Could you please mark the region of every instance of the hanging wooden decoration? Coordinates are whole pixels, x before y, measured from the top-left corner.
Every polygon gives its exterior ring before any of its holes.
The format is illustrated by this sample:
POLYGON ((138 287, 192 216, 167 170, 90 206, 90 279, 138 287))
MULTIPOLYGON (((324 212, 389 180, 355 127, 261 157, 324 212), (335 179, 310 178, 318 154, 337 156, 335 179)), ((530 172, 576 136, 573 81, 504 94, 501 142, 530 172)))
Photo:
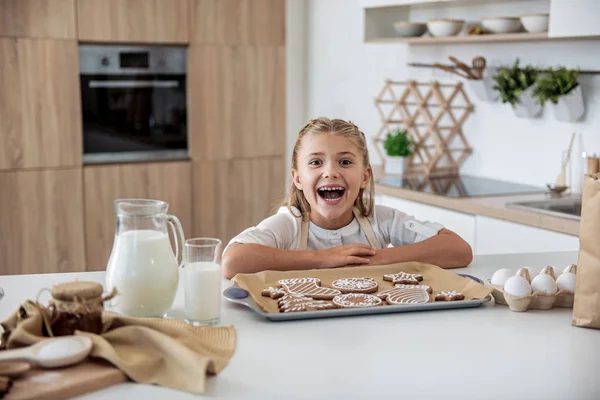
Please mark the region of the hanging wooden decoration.
POLYGON ((453 84, 441 84, 436 81, 426 83, 413 81, 402 82, 386 80, 385 86, 374 101, 383 123, 381 129, 373 139, 378 153, 381 157, 385 166, 386 159, 382 144, 387 134, 398 128, 406 130, 415 143, 413 155, 408 157, 406 169, 404 175, 408 176, 417 174, 432 177, 457 175, 460 166, 473 150, 464 136, 462 129, 463 124, 474 108, 464 90, 461 82, 453 84))

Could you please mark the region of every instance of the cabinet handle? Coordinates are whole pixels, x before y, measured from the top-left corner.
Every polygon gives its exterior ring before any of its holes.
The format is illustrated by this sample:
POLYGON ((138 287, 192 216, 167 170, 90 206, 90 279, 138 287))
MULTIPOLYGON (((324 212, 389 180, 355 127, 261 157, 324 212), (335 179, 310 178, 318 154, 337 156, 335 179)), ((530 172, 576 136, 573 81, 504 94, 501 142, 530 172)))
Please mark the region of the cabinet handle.
POLYGON ((174 80, 168 81, 121 81, 117 80, 113 81, 99 81, 93 80, 89 82, 89 88, 173 88, 179 86, 179 82, 174 80))

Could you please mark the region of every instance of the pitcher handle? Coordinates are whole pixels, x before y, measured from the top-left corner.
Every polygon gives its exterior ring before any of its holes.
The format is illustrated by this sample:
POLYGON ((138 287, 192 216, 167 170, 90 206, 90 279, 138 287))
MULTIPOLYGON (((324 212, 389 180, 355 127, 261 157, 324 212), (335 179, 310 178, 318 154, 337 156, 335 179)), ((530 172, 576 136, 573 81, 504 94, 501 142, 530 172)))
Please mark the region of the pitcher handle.
POLYGON ((167 221, 172 229, 175 243, 176 251, 175 257, 180 267, 182 267, 184 260, 183 247, 185 240, 183 231, 182 226, 179 220, 176 216, 168 214, 167 217, 167 221))

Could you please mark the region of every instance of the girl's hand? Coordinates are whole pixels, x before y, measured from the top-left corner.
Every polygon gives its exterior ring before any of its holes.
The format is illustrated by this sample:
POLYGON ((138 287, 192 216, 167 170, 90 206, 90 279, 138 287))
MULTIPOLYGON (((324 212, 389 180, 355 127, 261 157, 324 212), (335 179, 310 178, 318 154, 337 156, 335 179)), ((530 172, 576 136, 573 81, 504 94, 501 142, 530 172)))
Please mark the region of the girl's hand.
POLYGON ((370 246, 362 244, 349 244, 322 250, 317 250, 313 252, 319 261, 319 268, 331 268, 342 267, 354 264, 370 264, 370 259, 365 257, 373 257, 377 252, 370 246))

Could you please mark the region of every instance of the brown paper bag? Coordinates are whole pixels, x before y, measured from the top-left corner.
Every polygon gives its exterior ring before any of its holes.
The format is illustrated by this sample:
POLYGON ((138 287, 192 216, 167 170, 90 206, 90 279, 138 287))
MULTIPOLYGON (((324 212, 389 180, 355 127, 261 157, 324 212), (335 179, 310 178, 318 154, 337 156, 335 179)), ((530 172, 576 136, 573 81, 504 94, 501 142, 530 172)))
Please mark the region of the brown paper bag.
POLYGON ((574 308, 573 312, 574 318, 572 324, 578 326, 600 329, 600 174, 585 175, 583 193, 581 219, 579 233, 580 246, 579 257, 576 275, 576 287, 574 299, 574 308))

